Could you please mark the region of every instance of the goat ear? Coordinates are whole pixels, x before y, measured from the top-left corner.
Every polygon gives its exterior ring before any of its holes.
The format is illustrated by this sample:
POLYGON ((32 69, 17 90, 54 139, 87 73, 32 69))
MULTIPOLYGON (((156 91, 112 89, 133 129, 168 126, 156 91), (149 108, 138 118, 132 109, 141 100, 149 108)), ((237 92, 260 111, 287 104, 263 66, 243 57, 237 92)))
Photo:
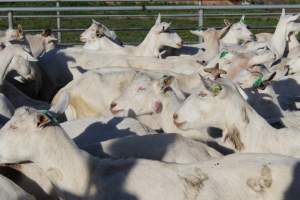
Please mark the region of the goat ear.
POLYGON ((222 74, 226 74, 228 73, 224 70, 219 68, 219 63, 217 63, 215 67, 211 68, 206 68, 205 67, 204 72, 209 73, 213 75, 215 79, 220 78, 222 74))
POLYGON ((92 18, 92 23, 97 25, 101 24, 100 23, 93 19, 92 18))
POLYGON ((225 27, 220 30, 217 31, 218 37, 220 39, 221 39, 227 34, 230 29, 232 25, 230 22, 226 23, 225 24, 225 20, 224 19, 225 27))
POLYGON ((204 78, 201 74, 199 74, 200 80, 202 83, 204 87, 207 91, 211 92, 211 86, 213 85, 213 81, 209 79, 204 78))
POLYGON ((17 29, 20 34, 23 34, 23 29, 21 24, 18 24, 17 29))
POLYGON ((274 72, 271 74, 270 75, 266 80, 263 81, 268 81, 268 82, 273 80, 275 78, 276 74, 276 72, 274 72))
POLYGON ((272 81, 276 75, 276 72, 273 72, 267 79, 263 80, 262 84, 257 88, 263 90, 270 84, 271 84, 272 81))
POLYGON ((245 24, 245 15, 243 15, 240 20, 240 23, 245 24))
POLYGON ((224 19, 224 25, 227 26, 231 26, 231 24, 229 20, 228 19, 224 19))
POLYGON ((209 91, 210 91, 210 85, 214 84, 213 83, 210 79, 206 79, 200 74, 199 73, 200 80, 203 84, 203 85, 205 88, 206 89, 209 91))
POLYGON ((112 39, 116 39, 117 37, 116 33, 114 32, 116 31, 109 31, 112 38, 112 39))
POLYGON ((47 37, 52 35, 52 30, 48 28, 46 29, 44 29, 42 33, 43 38, 44 37, 47 37))
POLYGON ((64 113, 67 108, 69 104, 70 98, 68 93, 66 92, 64 92, 60 97, 57 103, 53 105, 52 106, 49 110, 50 112, 60 115, 64 113))
POLYGON ((164 76, 163 82, 164 83, 162 83, 164 87, 167 87, 171 85, 175 79, 173 76, 166 76, 165 78, 164 76))
POLYGON ((155 23, 155 25, 157 25, 161 23, 161 14, 159 13, 155 23))
POLYGON ((281 17, 285 16, 285 8, 282 9, 281 17))
POLYGON ((300 14, 296 14, 298 15, 291 16, 289 19, 289 23, 290 22, 297 20, 299 18, 300 14))
POLYGON ((38 114, 37 117, 37 127, 42 128, 49 124, 51 121, 49 118, 42 114, 38 114))

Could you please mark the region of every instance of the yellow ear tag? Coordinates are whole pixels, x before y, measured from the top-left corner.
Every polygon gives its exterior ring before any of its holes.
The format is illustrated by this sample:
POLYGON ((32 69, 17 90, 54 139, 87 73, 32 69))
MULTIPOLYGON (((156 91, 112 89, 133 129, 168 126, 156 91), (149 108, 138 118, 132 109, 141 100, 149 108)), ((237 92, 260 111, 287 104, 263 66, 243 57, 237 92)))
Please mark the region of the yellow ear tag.
POLYGON ((211 88, 211 92, 212 91, 214 95, 218 95, 222 89, 220 85, 218 84, 213 84, 211 88))
POLYGON ((165 93, 166 98, 167 97, 170 97, 171 95, 171 93, 169 91, 165 93))

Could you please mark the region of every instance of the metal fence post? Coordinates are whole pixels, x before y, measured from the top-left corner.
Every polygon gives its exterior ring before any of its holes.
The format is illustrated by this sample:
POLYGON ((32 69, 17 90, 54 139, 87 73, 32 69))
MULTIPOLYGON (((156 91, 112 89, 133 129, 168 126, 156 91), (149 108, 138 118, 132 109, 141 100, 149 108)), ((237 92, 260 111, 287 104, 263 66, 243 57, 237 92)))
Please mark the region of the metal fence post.
MULTIPOLYGON (((61 24, 60 11, 58 11, 56 12, 57 18, 57 35, 58 43, 61 43, 62 38, 61 31, 61 24)), ((56 7, 60 7, 60 3, 58 0, 56 3, 56 7)))
MULTIPOLYGON (((202 28, 204 23, 203 22, 203 14, 204 10, 200 8, 198 12, 198 27, 201 28, 202 28)), ((202 0, 199 0, 199 8, 202 4, 202 0)), ((202 38, 199 37, 199 43, 202 42, 202 38)))
POLYGON ((13 13, 14 12, 10 11, 8 13, 8 28, 11 29, 13 28, 13 13))

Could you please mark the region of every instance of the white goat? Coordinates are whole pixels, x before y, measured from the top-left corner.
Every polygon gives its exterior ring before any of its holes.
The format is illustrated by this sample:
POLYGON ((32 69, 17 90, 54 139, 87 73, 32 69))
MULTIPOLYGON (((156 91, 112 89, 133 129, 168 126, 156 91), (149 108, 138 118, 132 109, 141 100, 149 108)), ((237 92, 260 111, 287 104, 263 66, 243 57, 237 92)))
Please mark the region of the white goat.
POLYGON ((241 96, 236 87, 232 82, 224 79, 220 79, 216 82, 209 83, 204 80, 204 84, 206 88, 196 92, 187 99, 174 115, 174 122, 176 126, 182 129, 195 129, 214 126, 221 128, 225 131, 219 142, 223 145, 232 149, 238 152, 243 152, 276 153, 299 157, 300 153, 298 144, 300 139, 299 134, 299 130, 289 129, 283 129, 277 130, 272 127, 260 116, 255 112, 241 96))
POLYGON ((46 29, 40 34, 31 35, 27 34, 25 36, 25 41, 26 43, 29 47, 33 56, 36 58, 38 58, 49 51, 55 48, 55 44, 57 40, 50 29, 46 29))
POLYGON ((137 46, 121 46, 116 39, 116 35, 111 32, 108 28, 98 22, 94 21, 90 27, 81 34, 81 41, 86 42, 84 46, 85 49, 96 50, 102 50, 109 54, 118 55, 139 56, 156 57, 154 58, 160 57, 160 49, 165 46, 170 47, 177 48, 181 48, 183 44, 182 40, 177 33, 170 31, 170 24, 165 22, 161 22, 161 18, 160 14, 159 14, 155 24, 150 30, 142 43, 137 46))
POLYGON ((16 41, 22 41, 24 38, 24 34, 21 24, 20 26, 19 24, 17 29, 8 29, 5 31, 0 31, 0 44, 2 44, 2 46, 8 46, 12 43, 9 42, 16 41))
POLYGON ((100 160, 81 152, 60 127, 52 125, 46 116, 32 109, 23 108, 17 110, 12 119, 1 129, 0 140, 0 163, 17 163, 29 160, 38 165, 47 175, 61 198, 70 199, 103 199, 108 200, 117 199, 134 198, 147 200, 154 199, 161 200, 198 199, 218 199, 221 195, 223 200, 242 199, 248 200, 258 198, 263 198, 267 200, 291 200, 300 195, 296 188, 290 187, 291 182, 296 185, 300 184, 299 177, 294 175, 300 160, 289 157, 261 154, 238 154, 197 164, 184 165, 169 164, 140 159, 114 160, 100 160))
POLYGON ((123 48, 122 43, 117 37, 117 36, 114 31, 110 31, 107 27, 99 22, 92 20, 92 23, 89 28, 86 29, 80 36, 80 41, 85 43, 83 47, 84 49, 97 50, 109 50, 109 51, 113 49, 115 50, 119 50, 123 48))
POLYGON ((162 129, 166 133, 176 133, 186 137, 192 138, 197 140, 206 141, 209 137, 204 129, 201 133, 201 131, 193 130, 187 131, 183 131, 179 129, 172 123, 173 119, 173 113, 178 109, 182 102, 182 99, 179 99, 170 86, 175 82, 176 82, 174 77, 168 76, 156 80, 150 77, 145 76, 135 77, 135 78, 124 91, 122 95, 116 99, 111 103, 111 112, 116 116, 122 117, 134 115, 141 123, 153 129, 162 129))
POLYGON ((26 80, 30 80, 34 79, 35 76, 34 71, 31 66, 30 62, 36 62, 37 60, 30 55, 21 45, 14 44, 6 47, 1 51, 0 52, 0 61, 1 59, 0 66, 0 85, 2 85, 6 75, 11 71, 15 70, 20 76, 26 80))
MULTIPOLYGON (((52 102, 55 103, 65 91, 70 94, 70 104, 67 110, 67 117, 69 120, 73 119, 77 119, 85 117, 111 117, 110 108, 111 101, 121 95, 123 90, 127 87, 134 78, 142 76, 160 78, 165 75, 174 74, 172 73, 162 73, 144 70, 135 70, 131 68, 101 68, 96 71, 90 71, 84 74, 79 78, 72 81, 58 92, 55 96, 52 102), (91 86, 91 82, 94 84, 91 86)), ((189 91, 194 85, 198 85, 199 81, 198 77, 196 76, 196 81, 191 81, 195 79, 193 76, 177 75, 180 85, 184 91, 189 91)), ((184 96, 179 90, 177 86, 173 85, 172 86, 179 98, 184 98, 184 96)))

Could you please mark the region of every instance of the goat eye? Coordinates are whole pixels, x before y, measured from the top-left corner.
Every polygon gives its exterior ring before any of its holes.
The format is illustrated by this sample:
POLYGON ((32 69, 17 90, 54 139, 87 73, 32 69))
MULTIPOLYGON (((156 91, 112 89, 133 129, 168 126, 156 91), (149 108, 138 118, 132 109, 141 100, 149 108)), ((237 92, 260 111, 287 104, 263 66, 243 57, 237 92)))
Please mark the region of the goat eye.
POLYGON ((207 96, 207 93, 206 93, 202 91, 198 94, 198 96, 203 97, 207 96))

